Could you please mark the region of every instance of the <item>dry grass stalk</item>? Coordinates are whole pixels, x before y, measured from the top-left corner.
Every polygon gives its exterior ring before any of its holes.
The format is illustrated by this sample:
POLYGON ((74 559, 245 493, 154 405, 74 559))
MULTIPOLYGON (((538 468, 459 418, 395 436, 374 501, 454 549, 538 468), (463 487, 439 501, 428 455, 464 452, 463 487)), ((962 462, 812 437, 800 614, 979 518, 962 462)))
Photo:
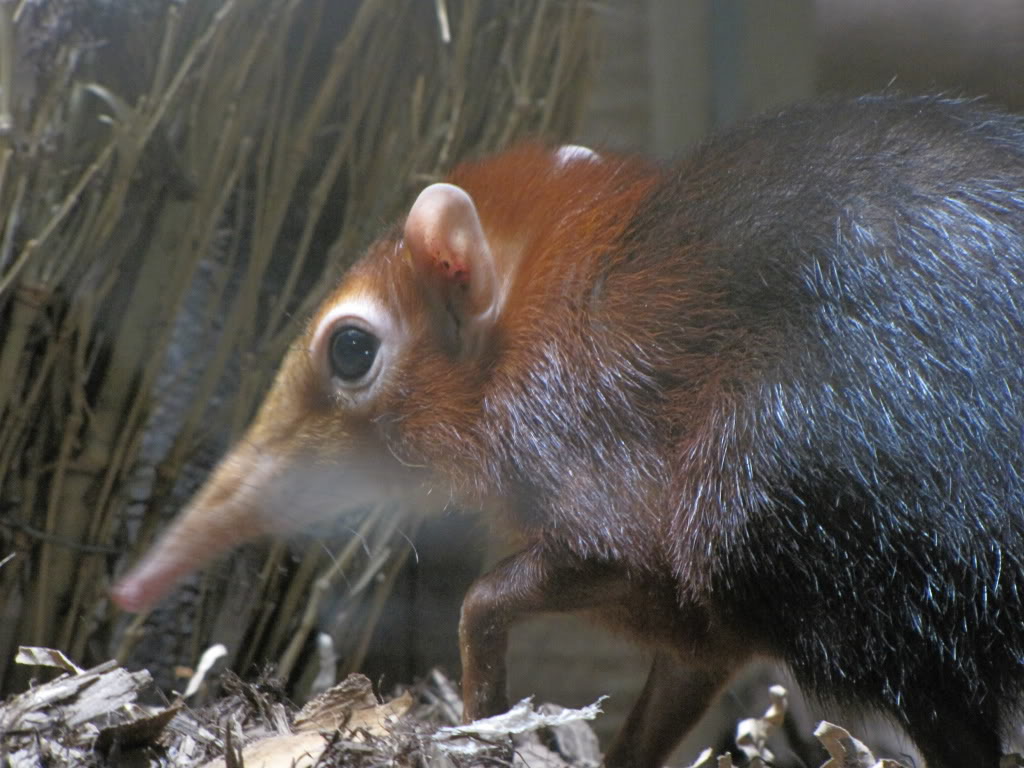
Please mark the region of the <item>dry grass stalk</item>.
MULTIPOLYGON (((53 645, 86 662, 103 657, 119 635, 122 659, 146 633, 140 620, 118 635, 106 594, 112 572, 125 564, 125 544, 141 550, 173 510, 175 481, 213 431, 241 432, 268 383, 274 365, 298 326, 377 225, 396 214, 418 186, 438 176, 455 159, 499 146, 522 134, 563 136, 576 117, 580 81, 588 51, 585 1, 514 0, 494 5, 471 0, 370 0, 341 4, 325 0, 234 0, 140 3, 106 11, 105 20, 132 28, 133 35, 82 33, 67 18, 96 9, 96 0, 61 3, 0 0, 0 556, 15 555, 0 568, 0 687, 18 683, 9 666, 17 644, 53 645), (183 402, 158 457, 146 450, 156 407, 177 395, 183 402), (176 347, 183 316, 192 322, 193 340, 185 355, 176 347), (141 496, 147 513, 127 529, 132 501, 141 496)), ((288 549, 273 547, 257 581, 240 589, 209 579, 196 605, 188 640, 161 661, 192 660, 211 640, 227 641, 240 668, 270 658, 297 677, 303 650, 334 583, 350 585, 337 610, 350 620, 336 631, 346 670, 357 666, 403 558, 411 522, 387 509, 347 523, 359 533, 330 558, 320 544, 311 547, 289 584, 280 577, 288 549)))

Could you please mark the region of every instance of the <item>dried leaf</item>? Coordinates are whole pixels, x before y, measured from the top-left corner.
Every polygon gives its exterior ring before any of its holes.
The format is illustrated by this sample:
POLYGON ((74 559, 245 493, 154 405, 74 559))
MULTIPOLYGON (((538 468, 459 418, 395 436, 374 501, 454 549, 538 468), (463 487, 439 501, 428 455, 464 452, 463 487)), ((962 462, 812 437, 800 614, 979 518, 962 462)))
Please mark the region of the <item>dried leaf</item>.
MULTIPOLYGON (((597 766, 601 764, 601 753, 597 736, 585 721, 576 719, 550 727, 551 739, 558 754, 564 757, 574 766, 597 766)), ((544 703, 537 709, 544 715, 560 715, 565 712, 565 708, 552 704, 544 703)))
POLYGON ((581 720, 592 720, 602 711, 600 705, 606 697, 601 697, 597 702, 579 709, 564 709, 556 713, 545 713, 534 709, 531 698, 522 700, 504 714, 478 720, 465 725, 440 728, 434 736, 436 742, 443 752, 453 755, 470 755, 483 754, 493 746, 490 742, 513 735, 561 725, 581 720))
POLYGON ((152 714, 101 729, 95 745, 98 750, 106 752, 116 744, 125 749, 129 749, 155 745, 169 723, 181 710, 182 705, 178 703, 152 714))
POLYGON ((67 658, 63 652, 49 648, 30 646, 20 646, 15 659, 15 663, 30 666, 41 666, 62 669, 73 674, 80 674, 83 670, 67 658))
POLYGON ((182 698, 187 699, 196 693, 201 687, 205 677, 217 660, 227 655, 227 648, 222 644, 218 643, 208 648, 202 655, 197 669, 191 678, 185 691, 182 698))
POLYGON ((351 674, 345 680, 320 694, 306 704, 295 718, 294 724, 295 730, 332 730, 342 726, 353 712, 376 707, 378 703, 372 689, 372 684, 366 676, 359 674, 351 674))
POLYGON ((815 730, 814 734, 829 754, 831 758, 820 768, 907 768, 903 764, 896 761, 886 759, 878 761, 867 747, 844 729, 826 721, 822 721, 815 730))
POLYGON ((771 703, 768 709, 761 718, 751 718, 743 720, 737 725, 736 736, 736 745, 744 754, 747 759, 753 763, 758 760, 768 763, 774 762, 774 756, 767 746, 767 739, 772 732, 782 725, 787 707, 787 692, 782 686, 776 685, 770 688, 771 703))

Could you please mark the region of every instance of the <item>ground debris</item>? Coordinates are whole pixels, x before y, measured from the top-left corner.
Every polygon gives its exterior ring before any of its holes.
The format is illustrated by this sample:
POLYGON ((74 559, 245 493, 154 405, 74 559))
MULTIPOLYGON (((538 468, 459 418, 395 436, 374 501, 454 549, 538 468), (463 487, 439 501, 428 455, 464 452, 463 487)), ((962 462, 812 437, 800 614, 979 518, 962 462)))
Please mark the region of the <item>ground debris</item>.
POLYGON ((149 717, 134 705, 139 692, 152 682, 149 673, 145 671, 131 673, 111 661, 86 670, 77 667, 59 652, 44 648, 22 647, 15 658, 18 663, 62 670, 56 678, 9 698, 0 708, 0 755, 6 755, 10 765, 62 764, 87 766, 97 763, 97 745, 109 748, 118 728, 149 717))
POLYGON ((830 755, 830 759, 821 768, 904 768, 903 764, 892 760, 876 760, 874 756, 866 746, 844 729, 825 720, 819 724, 814 733, 830 755))
MULTIPOLYGON (((285 696, 283 683, 267 671, 253 682, 244 682, 228 671, 220 675, 221 696, 207 707, 189 708, 182 696, 166 706, 140 706, 136 699, 152 684, 148 671, 129 672, 112 661, 84 670, 58 652, 45 648, 21 648, 17 662, 60 671, 56 679, 40 683, 0 704, 0 766, 22 768, 41 766, 164 768, 455 768, 484 765, 513 768, 597 768, 602 761, 597 739, 587 723, 599 714, 601 701, 576 710, 524 700, 502 715, 462 725, 460 697, 451 682, 438 670, 410 689, 382 702, 365 676, 354 674, 318 695, 299 710, 285 696)), ((706 750, 690 768, 765 768, 775 761, 767 742, 786 717, 786 691, 778 686, 771 688, 771 705, 762 717, 740 721, 734 741, 744 760, 706 750)), ((820 768, 901 768, 900 762, 876 760, 865 746, 840 727, 822 722, 815 733, 830 756, 820 768)), ((1024 765, 1017 756, 1006 756, 1002 766, 1024 765)))
POLYGON ((136 699, 152 684, 149 672, 129 672, 112 661, 84 671, 58 652, 40 648, 22 648, 18 662, 60 670, 59 676, 8 699, 0 707, 0 764, 14 768, 43 765, 97 767, 129 765, 141 768, 250 768, 367 768, 383 766, 458 768, 476 763, 496 741, 507 740, 507 760, 493 751, 494 765, 530 765, 534 768, 593 768, 601 762, 596 737, 580 720, 598 713, 597 705, 578 711, 524 702, 505 715, 461 727, 461 703, 454 686, 439 670, 410 690, 380 702, 366 676, 354 674, 315 697, 299 711, 286 699, 282 683, 266 672, 251 684, 226 671, 220 677, 221 696, 207 707, 189 708, 182 696, 166 706, 140 706, 136 699), (458 742, 466 752, 451 749, 458 742), (478 742, 478 751, 466 746, 478 742))

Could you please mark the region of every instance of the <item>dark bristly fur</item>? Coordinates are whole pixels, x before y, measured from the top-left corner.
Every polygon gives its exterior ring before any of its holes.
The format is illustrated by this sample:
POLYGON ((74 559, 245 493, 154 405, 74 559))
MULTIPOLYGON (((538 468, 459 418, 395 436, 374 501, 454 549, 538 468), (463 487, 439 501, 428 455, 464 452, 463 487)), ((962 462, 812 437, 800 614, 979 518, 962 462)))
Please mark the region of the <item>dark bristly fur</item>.
POLYGON ((657 191, 637 215, 631 250, 652 269, 684 248, 717 278, 720 306, 732 311, 731 327, 707 348, 710 357, 732 361, 719 392, 710 394, 705 419, 713 424, 686 449, 672 559, 683 590, 700 591, 764 648, 788 661, 801 683, 822 695, 889 711, 906 726, 934 768, 996 765, 1000 731, 1009 730, 1024 679, 1024 454, 1024 128, 1020 120, 960 101, 871 97, 795 108, 707 142, 657 191))
POLYGON ((995 768, 1024 686, 1024 130, 1021 120, 965 101, 884 95, 797 106, 708 140, 671 171, 637 159, 524 146, 456 169, 446 184, 423 191, 400 233, 386 236, 355 266, 290 352, 256 423, 160 545, 116 590, 119 603, 134 610, 154 602, 179 576, 248 534, 267 529, 306 506, 356 505, 384 493, 439 497, 486 509, 524 548, 477 581, 465 599, 460 630, 466 717, 497 714, 507 706, 504 657, 510 625, 535 612, 578 611, 655 647, 657 656, 640 700, 606 758, 607 766, 657 767, 739 666, 756 654, 782 659, 806 688, 824 698, 888 713, 905 726, 932 768, 995 768), (378 378, 347 390, 332 373, 329 340, 342 319, 380 338, 378 378))
MULTIPOLYGON (((906 726, 933 768, 995 765, 1024 680, 1024 478, 1024 129, 1019 119, 956 100, 881 96, 796 107, 709 140, 653 189, 600 272, 602 296, 530 328, 537 355, 521 392, 503 394, 499 401, 512 413, 493 427, 544 513, 543 539, 576 554, 658 568, 660 525, 642 519, 672 513, 668 561, 681 593, 762 652, 787 660, 800 682, 823 697, 887 711, 906 726), (671 493, 651 492, 652 481, 671 485, 671 493)), ((653 635, 653 619, 624 621, 653 635)))

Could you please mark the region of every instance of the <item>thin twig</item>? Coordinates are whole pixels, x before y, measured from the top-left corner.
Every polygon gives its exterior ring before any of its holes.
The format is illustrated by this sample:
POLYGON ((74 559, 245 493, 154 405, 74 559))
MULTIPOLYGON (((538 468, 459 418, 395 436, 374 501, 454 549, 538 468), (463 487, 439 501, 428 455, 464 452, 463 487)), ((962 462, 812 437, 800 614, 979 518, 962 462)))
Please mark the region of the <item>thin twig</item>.
POLYGON ((9 137, 14 129, 13 100, 15 50, 14 19, 14 6, 12 0, 0 0, 0 149, 8 148, 9 137))

